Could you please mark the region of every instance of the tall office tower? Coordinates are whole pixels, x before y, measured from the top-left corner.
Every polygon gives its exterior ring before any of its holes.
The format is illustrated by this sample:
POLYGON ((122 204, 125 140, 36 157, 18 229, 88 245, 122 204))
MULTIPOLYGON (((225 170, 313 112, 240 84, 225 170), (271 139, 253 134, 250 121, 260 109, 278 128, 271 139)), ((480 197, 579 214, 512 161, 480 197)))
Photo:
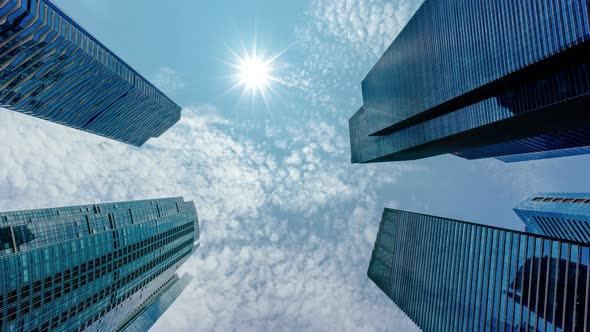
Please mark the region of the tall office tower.
POLYGON ((582 242, 590 244, 590 194, 586 193, 540 193, 517 206, 514 210, 521 219, 525 223, 527 231, 537 234, 545 235, 566 240, 582 242))
POLYGON ((197 213, 193 202, 184 202, 182 198, 163 199, 90 205, 4 213, 0 213, 0 331, 137 331, 151 326, 188 284, 191 276, 177 277, 176 272, 198 246, 199 232, 197 213))
POLYGON ((486 226, 438 217, 396 210, 385 209, 367 274, 423 331, 590 331, 589 262, 590 248, 587 244, 486 226))
POLYGON ((362 82, 363 107, 350 119, 352 162, 361 163, 410 160, 450 153, 468 159, 495 157, 508 162, 590 153, 590 118, 587 113, 590 103, 590 2, 583 0, 546 1, 542 0, 518 1, 426 0, 362 82))
POLYGON ((152 137, 158 137, 180 119, 180 107, 171 100, 91 35, 49 0, 0 0, 0 106, 64 125, 133 145, 140 146, 152 137))

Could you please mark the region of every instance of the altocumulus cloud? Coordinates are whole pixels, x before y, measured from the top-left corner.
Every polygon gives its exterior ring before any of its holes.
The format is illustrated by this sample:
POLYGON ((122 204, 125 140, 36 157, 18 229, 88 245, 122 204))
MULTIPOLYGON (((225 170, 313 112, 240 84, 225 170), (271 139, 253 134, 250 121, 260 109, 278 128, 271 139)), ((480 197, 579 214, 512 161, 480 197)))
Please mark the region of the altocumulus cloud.
POLYGON ((159 87, 162 91, 168 94, 184 88, 185 85, 181 76, 175 69, 165 66, 167 67, 162 67, 154 74, 150 78, 152 83, 159 87))
MULTIPOLYGON (((162 331, 169 327, 182 331, 239 329, 244 330, 304 329, 311 330, 335 329, 348 330, 362 328, 373 330, 412 328, 411 323, 367 280, 365 275, 380 208, 373 203, 377 194, 366 178, 380 171, 372 167, 369 174, 346 164, 325 164, 303 153, 299 167, 289 166, 247 138, 228 136, 228 121, 218 116, 213 107, 203 106, 184 110, 181 122, 170 131, 139 149, 6 110, 0 110, 0 155, 0 210, 23 209, 107 201, 182 195, 196 202, 201 217, 203 246, 183 269, 195 275, 196 279, 169 312, 153 329, 162 331), (292 168, 300 172, 299 178, 290 176, 292 168), (303 164, 316 165, 304 171, 303 164)), ((386 183, 395 183, 396 172, 392 168, 383 177, 386 183)))

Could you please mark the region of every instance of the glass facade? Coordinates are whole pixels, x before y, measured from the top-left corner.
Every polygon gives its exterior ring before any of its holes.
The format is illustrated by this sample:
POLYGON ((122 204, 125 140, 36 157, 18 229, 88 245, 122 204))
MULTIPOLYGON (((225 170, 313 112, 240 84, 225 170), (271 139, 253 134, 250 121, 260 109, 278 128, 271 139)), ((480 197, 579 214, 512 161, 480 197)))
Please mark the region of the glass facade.
POLYGON ((91 35, 49 0, 0 0, 0 106, 64 125, 133 145, 140 146, 152 137, 158 137, 180 119, 180 107, 171 100, 91 35))
POLYGON ((478 159, 497 156, 504 156, 496 158, 506 162, 515 162, 578 155, 590 153, 590 146, 584 146, 589 144, 590 140, 590 127, 583 127, 570 130, 560 131, 512 141, 504 143, 491 145, 476 149, 470 149, 464 150, 456 154, 465 159, 478 159))
POLYGON ((583 243, 486 226, 455 220, 397 210, 385 209, 367 274, 423 331, 588 331, 590 327, 588 292, 590 288, 589 257, 589 246, 583 243))
POLYGON ((590 194, 586 193, 540 193, 522 203, 514 209, 516 213, 526 225, 528 231, 532 233, 545 235, 566 240, 582 242, 590 244, 590 194))
POLYGON ((149 299, 144 306, 122 329, 122 331, 129 332, 144 332, 149 330, 178 297, 188 285, 192 279, 192 276, 185 274, 181 279, 177 277, 159 293, 153 299, 149 299))
MULTIPOLYGON (((562 155, 581 153, 576 148, 590 146, 590 119, 585 111, 590 102, 590 2, 581 0, 565 0, 555 1, 537 0, 512 3, 500 0, 480 1, 465 0, 445 1, 426 0, 362 82, 363 106, 350 120, 352 161, 362 163, 418 159, 448 153, 469 159, 527 154, 529 159, 546 157, 542 152, 560 150, 562 155)), ((510 162, 515 160, 508 158, 502 160, 510 162)))
MULTIPOLYGON (((181 198, 162 199, 0 213, 0 331, 44 331, 55 330, 78 331, 118 331, 143 308, 147 309, 177 281, 176 271, 198 247, 199 230, 196 210, 193 202, 186 202, 181 198)), ((156 320, 156 312, 151 308, 151 318, 156 320)))

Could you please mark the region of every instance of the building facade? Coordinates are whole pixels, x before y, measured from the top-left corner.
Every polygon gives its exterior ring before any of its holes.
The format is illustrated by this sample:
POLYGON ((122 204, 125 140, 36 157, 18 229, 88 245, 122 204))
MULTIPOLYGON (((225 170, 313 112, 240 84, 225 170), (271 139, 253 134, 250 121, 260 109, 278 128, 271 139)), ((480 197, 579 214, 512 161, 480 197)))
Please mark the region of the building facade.
POLYGON ((179 198, 162 199, 0 213, 0 331, 44 331, 55 330, 78 331, 106 331, 133 330, 134 326, 153 324, 164 311, 153 309, 159 303, 171 303, 186 286, 190 277, 177 278, 176 271, 198 247, 199 231, 197 214, 194 204, 179 198))
POLYGON ((368 270, 368 276, 385 293, 424 331, 586 331, 590 330, 589 275, 589 246, 582 243, 469 223, 460 221, 385 208, 368 270))
POLYGON ((140 146, 152 137, 158 137, 180 119, 181 108, 91 35, 50 0, 8 0, 0 2, 0 106, 64 125, 133 145, 140 146))
POLYGON ((411 160, 451 153, 466 159, 496 157, 509 162, 587 153, 590 145, 590 119, 585 111, 590 104, 590 1, 583 0, 546 1, 542 0, 507 2, 499 0, 481 1, 462 0, 444 1, 426 0, 362 82, 363 107, 350 119, 352 162, 359 163, 411 160))
POLYGON ((514 210, 524 223, 527 230, 532 233, 549 236, 566 240, 582 242, 590 244, 590 194, 586 193, 540 193, 520 204, 514 210))
POLYGON ((184 290, 192 280, 192 276, 186 274, 181 278, 176 277, 173 282, 162 291, 161 295, 157 296, 149 300, 149 303, 142 310, 138 310, 136 315, 131 318, 127 324, 123 325, 122 330, 126 332, 144 332, 149 330, 184 290))

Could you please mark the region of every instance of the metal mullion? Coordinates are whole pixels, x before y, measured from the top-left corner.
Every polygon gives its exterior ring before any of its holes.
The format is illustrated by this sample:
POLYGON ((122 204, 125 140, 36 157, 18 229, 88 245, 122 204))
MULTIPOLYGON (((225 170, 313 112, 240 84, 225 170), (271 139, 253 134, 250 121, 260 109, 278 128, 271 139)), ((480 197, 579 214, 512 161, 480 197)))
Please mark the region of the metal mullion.
POLYGON ((456 223, 449 222, 447 226, 447 231, 445 236, 449 239, 447 243, 446 249, 444 254, 443 273, 445 277, 442 289, 443 309, 445 312, 442 320, 439 325, 441 329, 445 329, 448 323, 449 319, 450 311, 449 307, 451 306, 449 293, 452 291, 451 288, 453 276, 450 272, 450 267, 453 261, 454 247, 456 238, 455 236, 456 228, 456 223))
MULTIPOLYGON (((420 310, 423 303, 423 287, 415 287, 415 291, 414 301, 412 305, 412 309, 415 313, 415 317, 420 317, 420 310)), ((427 241, 425 241, 426 237, 425 229, 426 228, 418 224, 416 224, 419 236, 419 242, 416 248, 422 248, 426 250, 427 241)), ((416 276, 420 283, 424 284, 426 273, 425 269, 424 260, 418 260, 419 264, 417 265, 416 276)))
MULTIPOLYGON (((524 236, 524 245, 521 245, 521 248, 523 248, 524 255, 523 259, 525 260, 521 263, 519 257, 519 265, 523 265, 523 274, 521 277, 521 287, 522 287, 520 299, 519 316, 519 321, 518 323, 521 327, 523 322, 523 317, 525 314, 526 307, 522 293, 524 290, 524 286, 526 279, 527 271, 530 275, 530 266, 528 270, 526 267, 527 258, 528 254, 529 238, 528 236, 524 236)), ((529 284, 528 286, 530 286, 530 282, 529 284)))
POLYGON ((427 319, 424 314, 426 309, 425 296, 425 288, 430 286, 428 282, 430 276, 428 275, 431 273, 428 269, 428 262, 431 256, 431 248, 430 229, 427 227, 422 227, 422 236, 424 240, 424 251, 426 255, 425 259, 421 260, 420 272, 421 276, 420 277, 422 282, 425 287, 420 288, 417 296, 416 303, 417 318, 423 321, 427 319))
POLYGON ((459 331, 465 317, 461 315, 460 309, 464 307, 463 295, 466 288, 465 285, 466 277, 467 273, 465 272, 468 261, 466 258, 468 255, 470 243, 470 226, 464 225, 462 238, 463 238, 461 254, 461 259, 459 264, 459 268, 458 275, 459 273, 458 283, 457 306, 455 310, 455 322, 453 330, 455 331, 459 331))
MULTIPOLYGON (((558 294, 557 293, 559 277, 560 266, 559 265, 561 257, 561 242, 557 242, 558 246, 557 245, 556 265, 555 274, 554 293, 553 304, 557 303, 557 298, 558 294)), ((555 320, 556 312, 557 314, 557 309, 555 305, 553 305, 553 308, 552 319, 555 320)), ((552 331, 555 332, 556 327, 554 322, 552 325, 552 331)))
MULTIPOLYGON (((506 258, 504 262, 504 267, 502 284, 503 292, 507 292, 509 286, 510 280, 510 275, 512 263, 513 241, 514 233, 508 233, 507 231, 505 239, 505 247, 507 243, 507 248, 504 254, 506 258)), ((508 307, 509 305, 508 300, 508 296, 505 295, 501 304, 500 305, 500 310, 504 312, 499 315, 503 318, 502 323, 503 323, 501 331, 504 331, 507 320, 508 307)))
POLYGON ((581 255, 582 248, 577 245, 576 244, 577 252, 575 273, 574 298, 572 299, 573 303, 573 310, 572 331, 576 331, 577 326, 576 322, 577 318, 577 314, 578 310, 577 309, 578 305, 577 300, 578 296, 579 276, 580 269, 581 255))
MULTIPOLYGON (((538 255, 538 263, 537 269, 535 272, 537 277, 537 281, 535 291, 535 306, 533 310, 535 315, 534 327, 538 329, 539 323, 539 298, 541 283, 542 268, 544 248, 545 243, 545 239, 541 238, 537 238, 535 241, 535 253, 536 251, 536 244, 538 240, 540 243, 538 255)), ((537 258, 535 256, 533 259, 537 258)))
POLYGON ((481 246, 484 241, 484 227, 478 226, 477 232, 477 236, 479 240, 477 244, 473 263, 474 263, 473 270, 475 274, 475 279, 473 284, 471 288, 473 290, 471 298, 474 299, 473 304, 474 305, 470 305, 469 313, 473 313, 472 318, 470 324, 470 331, 476 331, 475 326, 476 322, 475 319, 476 315, 479 316, 476 312, 477 312, 477 296, 479 283, 480 273, 480 266, 481 246))
MULTIPOLYGON (((517 241, 515 247, 516 251, 515 270, 514 268, 515 274, 515 278, 517 278, 518 278, 518 267, 520 263, 520 251, 521 247, 520 242, 520 235, 516 233, 513 240, 517 241)), ((511 314, 512 312, 512 318, 510 323, 513 327, 515 324, 515 316, 516 304, 516 300, 513 300, 512 303, 511 314)), ((514 280, 518 285, 518 283, 517 279, 514 280)), ((511 269, 512 271, 512 266, 511 269)))
POLYGON ((462 244, 462 231, 463 225, 456 223, 454 231, 454 237, 455 241, 450 254, 452 258, 449 272, 451 276, 450 281, 449 293, 448 294, 449 302, 448 309, 449 307, 448 317, 447 321, 445 325, 445 330, 453 330, 454 314, 456 309, 456 305, 455 301, 456 297, 454 295, 458 292, 458 288, 457 283, 458 279, 457 266, 461 259, 459 254, 462 244))
MULTIPOLYGON (((534 237, 528 235, 527 240, 528 241, 527 245, 530 249, 530 253, 531 265, 528 272, 527 293, 526 305, 525 303, 523 308, 527 308, 527 313, 525 318, 523 314, 521 321, 526 322, 527 326, 531 325, 530 324, 530 318, 532 310, 531 309, 531 302, 530 304, 531 297, 532 279, 534 272, 534 267, 536 248, 536 242, 534 237)), ((529 258, 524 258, 527 259, 529 258)))
POLYGON ((473 257, 472 250, 475 234, 473 229, 474 227, 472 224, 467 226, 467 236, 468 246, 466 247, 465 258, 463 273, 463 285, 461 297, 461 302, 462 307, 461 311, 458 315, 462 320, 460 324, 460 331, 467 331, 468 320, 469 318, 468 314, 468 310, 469 306, 467 305, 470 292, 470 270, 472 265, 472 261, 473 257))
POLYGON ((438 275, 436 287, 436 307, 437 317, 434 327, 435 325, 436 330, 440 330, 440 323, 444 318, 443 307, 442 303, 444 299, 444 285, 446 276, 445 273, 445 259, 448 241, 448 230, 449 222, 441 223, 439 235, 441 239, 441 246, 439 250, 439 258, 437 261, 437 275, 438 275))
POLYGON ((484 258, 483 275, 480 298, 480 314, 479 318, 480 322, 483 322, 483 329, 485 330, 488 305, 489 297, 489 287, 491 276, 491 262, 493 253, 494 245, 494 240, 493 236, 495 231, 491 229, 487 229, 486 236, 486 242, 484 246, 484 258))
MULTIPOLYGON (((419 265, 420 264, 416 264, 417 260, 417 255, 419 246, 415 244, 419 244, 420 228, 416 227, 416 224, 412 224, 411 244, 415 247, 410 251, 410 255, 408 255, 409 264, 405 265, 410 267, 409 275, 416 276, 419 265)), ((409 307, 412 315, 415 317, 415 302, 416 298, 417 286, 416 278, 412 277, 412 283, 409 285, 408 296, 410 303, 409 307)))
POLYGON ((565 273, 565 282, 563 296, 562 322, 564 332, 565 331, 567 331, 566 318, 566 311, 568 300, 567 296, 568 294, 569 272, 569 268, 571 256, 571 246, 570 244, 566 244, 567 248, 566 256, 565 273))
POLYGON ((404 258, 406 253, 405 237, 406 223, 402 223, 399 219, 397 220, 400 230, 399 234, 404 234, 404 237, 399 236, 396 241, 400 247, 400 249, 395 270, 393 270, 391 274, 390 289, 390 298, 397 298, 399 302, 401 299, 400 288, 401 284, 400 279, 402 274, 402 270, 404 262, 404 258), (397 282, 394 282, 392 278, 397 277, 397 282), (393 272, 398 273, 395 276, 393 272), (402 240, 405 243, 401 243, 402 240))
POLYGON ((503 280, 504 272, 504 262, 506 247, 506 231, 500 230, 498 236, 498 255, 496 268, 498 271, 497 275, 498 281, 494 282, 496 286, 499 282, 499 288, 497 287, 494 290, 494 304, 497 300, 497 305, 494 305, 493 313, 493 317, 495 317, 494 324, 498 327, 501 321, 500 318, 501 313, 500 312, 501 308, 503 280))
MULTIPOLYGON (((589 304, 590 288, 590 265, 587 260, 586 265, 586 282, 585 286, 586 290, 585 297, 584 309, 585 307, 584 314, 584 331, 588 331, 589 326, 588 319, 589 304)), ((586 251, 587 255, 590 254, 588 249, 586 246, 586 251)), ((585 258, 588 260, 588 257, 585 258)))
MULTIPOLYGON (((437 222, 433 228, 434 231, 432 235, 433 235, 434 253, 431 260, 430 264, 430 268, 432 277, 429 283, 429 286, 432 290, 432 294, 433 292, 436 298, 437 284, 439 280, 438 270, 437 272, 438 267, 440 248, 440 237, 436 235, 440 234, 441 224, 437 222)), ((433 322, 432 317, 436 317, 437 314, 436 309, 435 301, 432 300, 432 296, 427 299, 427 320, 430 325, 426 325, 423 327, 427 330, 432 326, 433 322)))
POLYGON ((488 285, 487 291, 489 291, 485 313, 484 318, 485 321, 484 330, 487 326, 488 321, 491 327, 493 325, 495 304, 496 290, 496 280, 498 268, 498 262, 500 259, 499 251, 500 237, 500 231, 496 230, 492 230, 492 249, 490 254, 491 258, 490 263, 490 281, 488 285), (492 318, 488 318, 489 315, 492 318))

